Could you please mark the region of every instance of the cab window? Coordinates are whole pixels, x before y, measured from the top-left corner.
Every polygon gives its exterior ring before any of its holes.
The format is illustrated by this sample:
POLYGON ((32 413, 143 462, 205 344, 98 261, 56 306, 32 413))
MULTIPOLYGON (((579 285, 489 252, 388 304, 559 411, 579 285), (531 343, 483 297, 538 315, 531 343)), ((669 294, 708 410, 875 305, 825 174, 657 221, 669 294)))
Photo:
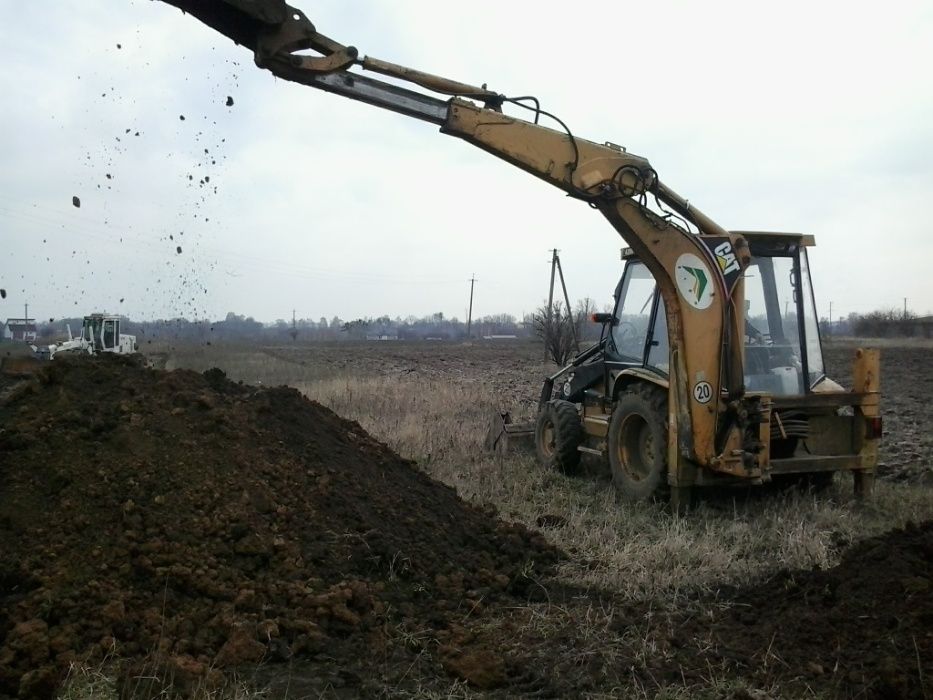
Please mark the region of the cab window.
POLYGON ((115 334, 114 323, 112 320, 104 321, 103 328, 103 346, 106 348, 113 348, 115 345, 115 334))
POLYGON ((656 284, 652 276, 642 262, 629 262, 626 268, 621 291, 616 307, 614 323, 612 327, 611 338, 613 347, 622 360, 636 362, 640 364, 644 361, 647 336, 652 315, 656 284))

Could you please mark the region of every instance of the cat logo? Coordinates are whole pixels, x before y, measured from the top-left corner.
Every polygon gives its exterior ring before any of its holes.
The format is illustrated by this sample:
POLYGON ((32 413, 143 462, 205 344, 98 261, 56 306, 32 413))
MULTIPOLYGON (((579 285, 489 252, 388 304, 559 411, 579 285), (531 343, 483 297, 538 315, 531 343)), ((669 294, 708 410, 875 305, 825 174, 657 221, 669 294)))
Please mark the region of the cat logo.
POLYGON ((733 251, 731 243, 727 241, 715 247, 714 252, 723 275, 735 272, 739 272, 740 268, 736 257, 733 251))
POLYGON ((691 253, 684 253, 677 259, 675 267, 675 280, 679 291, 684 300, 692 307, 699 310, 704 310, 710 307, 713 301, 714 291, 713 278, 706 264, 697 256, 691 253))

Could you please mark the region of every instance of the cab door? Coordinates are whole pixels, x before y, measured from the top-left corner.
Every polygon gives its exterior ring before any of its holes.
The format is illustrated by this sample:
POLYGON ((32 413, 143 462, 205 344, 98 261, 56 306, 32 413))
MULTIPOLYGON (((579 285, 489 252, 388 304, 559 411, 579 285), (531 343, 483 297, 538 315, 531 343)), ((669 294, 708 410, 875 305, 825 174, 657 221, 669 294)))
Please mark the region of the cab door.
POLYGON ((116 346, 118 334, 117 336, 116 320, 108 319, 103 321, 103 329, 102 333, 103 345, 103 350, 113 350, 116 346))
POLYGON ((667 375, 669 364, 669 347, 665 311, 655 280, 645 265, 638 260, 631 260, 627 263, 617 296, 613 322, 611 327, 608 348, 609 359, 623 365, 649 367, 667 375))

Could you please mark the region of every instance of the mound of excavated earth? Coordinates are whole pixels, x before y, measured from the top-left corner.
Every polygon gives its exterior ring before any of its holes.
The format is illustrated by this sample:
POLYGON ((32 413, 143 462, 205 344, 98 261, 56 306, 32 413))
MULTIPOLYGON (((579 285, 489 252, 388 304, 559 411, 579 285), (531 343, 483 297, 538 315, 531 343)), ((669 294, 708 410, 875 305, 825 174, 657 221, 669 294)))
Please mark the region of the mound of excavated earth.
POLYGON ((684 668, 693 665, 698 678, 712 667, 727 667, 762 684, 782 687, 787 696, 802 697, 813 695, 846 698, 927 698, 933 671, 933 522, 924 522, 860 542, 847 551, 838 565, 826 570, 784 572, 726 597, 731 605, 722 611, 711 611, 710 618, 680 621, 680 643, 690 637, 703 640, 702 666, 681 654, 679 664, 669 670, 673 674, 684 673, 684 668))
MULTIPOLYGON (((122 357, 57 359, 30 380, 0 379, 0 696, 46 696, 53 693, 70 661, 96 663, 107 657, 146 659, 172 669, 177 683, 245 664, 327 656, 338 669, 371 657, 387 662, 405 653, 415 631, 442 638, 445 629, 481 615, 486 604, 524 593, 530 572, 550 568, 559 555, 538 536, 470 506, 350 422, 288 388, 258 389, 230 383, 221 372, 155 371, 122 357)), ((457 672, 456 658, 443 665, 457 672)))

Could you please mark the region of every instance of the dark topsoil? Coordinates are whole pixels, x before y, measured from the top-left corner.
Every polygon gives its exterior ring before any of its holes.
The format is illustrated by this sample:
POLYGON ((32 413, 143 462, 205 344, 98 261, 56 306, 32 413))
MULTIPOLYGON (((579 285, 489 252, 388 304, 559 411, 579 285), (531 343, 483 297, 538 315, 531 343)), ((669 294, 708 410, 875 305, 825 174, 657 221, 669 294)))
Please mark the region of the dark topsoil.
MULTIPOLYGON (((389 680, 412 665, 411 639, 421 633, 441 640, 454 621, 480 616, 490 602, 524 595, 531 581, 560 556, 538 535, 500 521, 459 499, 453 490, 431 479, 350 422, 287 388, 257 390, 228 382, 221 372, 153 371, 129 359, 59 358, 28 382, 0 381, 0 695, 40 696, 51 694, 70 660, 100 661, 109 651, 167 669, 183 692, 210 670, 258 662, 327 656, 340 674, 322 680, 327 686, 365 689, 366 680, 349 671, 363 660, 379 659, 384 667, 371 671, 389 680)), ((450 649, 443 666, 456 675, 463 661, 450 649)), ((132 668, 123 682, 132 684, 132 668)))
MULTIPOLYGON (((929 522, 858 543, 844 554, 839 565, 828 570, 782 572, 753 587, 723 594, 730 606, 703 620, 695 618, 679 621, 671 641, 685 650, 690 640, 707 640, 711 649, 700 658, 766 684, 775 683, 791 696, 806 696, 808 690, 819 690, 833 697, 908 698, 929 697, 933 687, 933 525, 929 522)), ((701 679, 704 669, 677 653, 678 658, 701 679)))
POLYGON ((157 372, 120 358, 57 360, 30 382, 0 381, 0 695, 50 695, 70 659, 99 661, 112 649, 125 660, 119 682, 126 696, 152 690, 141 677, 169 676, 181 695, 199 683, 222 683, 221 668, 245 669, 262 660, 262 682, 286 675, 290 697, 373 695, 379 688, 444 689, 457 677, 494 694, 563 697, 640 685, 649 690, 668 683, 707 687, 711 678, 742 678, 786 696, 893 698, 933 697, 933 524, 921 524, 858 544, 831 570, 787 572, 695 604, 687 614, 559 587, 546 575, 560 555, 539 537, 470 506, 350 423, 288 389, 255 389, 230 383, 218 372, 157 372), (591 615, 603 602, 616 612, 604 630, 594 634, 591 615))
POLYGON ((511 694, 541 697, 626 697, 619 689, 643 688, 637 697, 650 697, 664 687, 689 689, 682 697, 772 700, 779 698, 853 698, 886 700, 933 698, 933 524, 925 523, 863 541, 846 552, 838 566, 825 570, 782 572, 739 589, 721 590, 715 598, 696 599, 678 610, 665 606, 664 602, 634 603, 591 591, 584 597, 569 591, 552 591, 546 624, 535 624, 530 612, 489 625, 470 641, 484 648, 498 648, 509 669, 534 669, 534 673, 509 678, 511 694), (742 688, 766 689, 762 694, 742 688))

